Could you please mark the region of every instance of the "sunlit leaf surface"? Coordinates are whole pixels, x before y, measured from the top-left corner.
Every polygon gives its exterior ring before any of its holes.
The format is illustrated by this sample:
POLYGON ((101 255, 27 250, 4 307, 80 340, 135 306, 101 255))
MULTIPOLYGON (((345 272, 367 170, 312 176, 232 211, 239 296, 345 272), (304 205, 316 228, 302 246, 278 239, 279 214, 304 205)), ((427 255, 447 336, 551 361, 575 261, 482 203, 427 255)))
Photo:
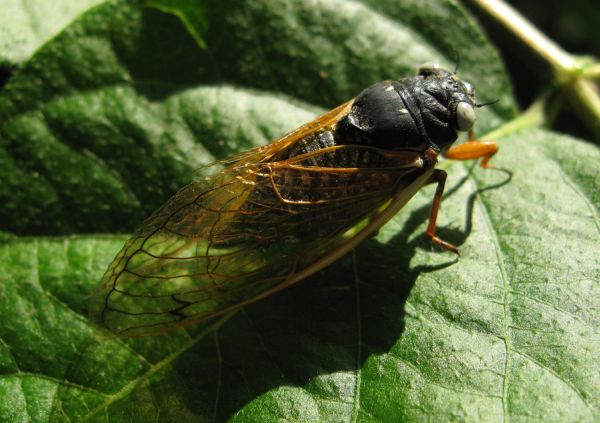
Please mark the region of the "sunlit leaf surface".
POLYGON ((93 325, 88 318, 89 301, 109 263, 141 221, 188 180, 197 166, 264 143, 350 97, 377 80, 411 74, 420 63, 433 60, 453 68, 457 49, 461 58, 460 76, 473 83, 481 100, 502 100, 481 110, 477 129, 482 132, 512 118, 513 99, 498 57, 474 25, 452 2, 368 1, 232 2, 202 2, 209 28, 203 36, 209 50, 202 50, 177 17, 123 2, 110 2, 77 20, 43 48, 10 81, 0 95, 0 399, 0 421, 280 421, 597 421, 600 417, 599 242, 600 238, 598 148, 579 140, 544 131, 525 131, 500 140, 501 150, 494 162, 514 172, 509 184, 504 173, 445 161, 441 166, 449 172, 448 190, 439 219, 439 235, 460 245, 461 258, 434 250, 423 234, 434 189, 426 188, 382 231, 339 262, 303 282, 225 319, 158 337, 120 338, 93 325))

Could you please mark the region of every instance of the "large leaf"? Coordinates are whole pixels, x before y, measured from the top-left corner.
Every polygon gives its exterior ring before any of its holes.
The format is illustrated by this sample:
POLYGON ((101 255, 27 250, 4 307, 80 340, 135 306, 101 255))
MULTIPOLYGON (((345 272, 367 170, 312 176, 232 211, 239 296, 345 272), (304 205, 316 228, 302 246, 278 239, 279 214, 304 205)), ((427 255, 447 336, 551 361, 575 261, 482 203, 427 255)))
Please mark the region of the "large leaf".
POLYGON ((495 162, 514 171, 513 181, 498 188, 490 188, 506 179, 502 172, 466 169, 457 163, 449 167, 451 193, 443 203, 441 234, 451 241, 463 243, 458 261, 449 253, 433 252, 423 236, 432 189, 423 190, 377 237, 361 245, 354 254, 300 284, 240 312, 214 332, 206 332, 206 325, 156 338, 119 339, 93 328, 86 319, 87 299, 113 254, 121 247, 124 237, 81 236, 74 238, 21 239, 6 242, 0 249, 0 363, 2 368, 0 419, 8 421, 73 421, 86 417, 93 421, 193 421, 235 419, 246 421, 344 421, 354 419, 392 421, 433 419, 479 421, 593 421, 599 418, 600 397, 599 340, 600 279, 598 197, 598 149, 576 140, 543 131, 522 132, 502 141, 502 151, 495 162))
POLYGON ((157 338, 120 339, 91 325, 87 319, 88 298, 125 237, 114 235, 68 235, 85 232, 128 232, 190 177, 191 171, 200 164, 267 141, 315 115, 317 111, 345 100, 373 81, 412 73, 418 63, 434 60, 452 68, 456 49, 461 55, 461 75, 475 84, 482 100, 502 99, 497 105, 483 109, 477 129, 492 128, 511 116, 512 104, 509 87, 496 54, 470 20, 454 4, 443 1, 410 2, 266 1, 201 2, 209 30, 195 35, 177 17, 124 2, 110 2, 77 21, 33 57, 0 94, 0 230, 31 236, 18 238, 0 232, 0 421, 194 421, 235 419, 256 421, 425 420, 598 420, 600 403, 598 292, 598 149, 578 141, 546 132, 524 132, 502 141, 496 163, 515 172, 511 183, 483 191, 505 181, 506 174, 445 162, 451 178, 440 218, 440 236, 461 245, 461 259, 432 250, 423 234, 433 189, 427 187, 378 236, 362 245, 354 254, 299 285, 248 308, 213 329, 209 323, 157 338), (197 47, 198 34, 209 50, 197 47))

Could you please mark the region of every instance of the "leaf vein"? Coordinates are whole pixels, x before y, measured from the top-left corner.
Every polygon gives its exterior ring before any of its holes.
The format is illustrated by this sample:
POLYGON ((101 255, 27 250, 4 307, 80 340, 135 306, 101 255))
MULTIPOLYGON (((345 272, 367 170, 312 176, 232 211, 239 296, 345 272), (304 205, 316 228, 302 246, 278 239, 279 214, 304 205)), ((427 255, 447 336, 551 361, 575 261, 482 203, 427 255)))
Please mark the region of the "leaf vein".
POLYGON ((418 374, 430 384, 442 389, 445 390, 460 394, 470 395, 484 398, 499 399, 502 397, 499 395, 488 394, 471 391, 457 389, 433 380, 425 375, 415 364, 409 361, 405 358, 392 352, 390 354, 396 359, 405 365, 418 374))
POLYGON ((60 380, 54 377, 47 375, 39 373, 23 372, 15 372, 17 373, 4 374, 0 375, 0 379, 17 378, 34 378, 43 379, 65 387, 71 388, 75 388, 79 390, 91 393, 105 397, 109 395, 105 393, 67 380, 60 380))
MULTIPOLYGON (((577 320, 581 323, 587 326, 589 324, 582 319, 582 318, 575 314, 569 311, 564 310, 549 302, 539 299, 534 298, 521 291, 517 291, 512 289, 510 294, 521 296, 529 300, 537 303, 551 308, 556 311, 567 315, 577 320)), ((582 307, 580 310, 584 310, 582 307)))
POLYGON ((569 387, 572 391, 576 393, 583 403, 591 410, 595 410, 595 407, 587 401, 584 394, 570 381, 562 376, 553 369, 539 361, 532 356, 525 352, 519 349, 513 349, 514 352, 526 358, 539 367, 553 375, 557 379, 569 387))
MULTIPOLYGON (((492 221, 490 212, 486 204, 477 196, 476 200, 481 210, 493 244, 503 285, 503 314, 504 318, 503 327, 504 334, 503 339, 505 347, 505 357, 502 387, 502 398, 503 420, 506 423, 510 421, 509 398, 510 369, 511 363, 511 333, 512 317, 510 307, 511 284, 507 272, 504 260, 504 254, 492 221)), ((475 178, 471 178, 476 189, 474 192, 477 193, 478 186, 475 178)))
POLYGON ((558 170, 559 174, 568 187, 572 189, 575 194, 582 200, 589 210, 592 218, 594 222, 598 233, 600 233, 600 219, 597 212, 596 208, 590 201, 578 188, 575 184, 563 171, 559 165, 558 170))

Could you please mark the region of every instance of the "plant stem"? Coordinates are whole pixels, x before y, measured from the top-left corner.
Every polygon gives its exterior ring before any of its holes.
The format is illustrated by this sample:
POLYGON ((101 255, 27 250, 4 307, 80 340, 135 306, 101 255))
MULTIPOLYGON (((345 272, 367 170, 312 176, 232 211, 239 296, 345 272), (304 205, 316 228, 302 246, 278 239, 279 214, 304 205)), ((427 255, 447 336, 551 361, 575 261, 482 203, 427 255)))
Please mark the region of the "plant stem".
POLYGON ((582 74, 585 78, 592 79, 600 79, 600 63, 596 63, 596 64, 589 65, 591 66, 585 68, 582 74))
POLYGON ((564 50, 540 31, 536 27, 513 8, 501 0, 470 0, 476 5, 518 38, 551 66, 558 85, 562 88, 566 98, 568 99, 583 121, 599 140, 600 138, 600 98, 593 82, 588 79, 597 73, 600 65, 596 64, 589 67, 592 71, 584 69, 579 60, 564 50))

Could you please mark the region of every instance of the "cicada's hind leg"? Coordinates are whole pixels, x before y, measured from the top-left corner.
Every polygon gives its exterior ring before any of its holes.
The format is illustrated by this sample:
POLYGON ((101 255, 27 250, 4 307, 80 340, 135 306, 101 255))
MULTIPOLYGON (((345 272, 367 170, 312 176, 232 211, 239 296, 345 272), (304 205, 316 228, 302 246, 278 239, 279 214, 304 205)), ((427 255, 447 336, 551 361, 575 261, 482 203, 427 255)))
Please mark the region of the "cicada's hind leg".
POLYGON ((494 141, 484 141, 475 139, 474 130, 469 130, 469 141, 465 143, 449 148, 443 155, 448 158, 455 160, 469 160, 481 158, 480 166, 484 168, 495 168, 497 167, 488 163, 492 157, 498 150, 498 144, 494 141))
POLYGON ((458 254, 458 248, 454 245, 439 238, 435 234, 437 217, 441 202, 445 186, 447 175, 445 171, 436 168, 427 183, 436 183, 437 185, 433 202, 430 214, 429 222, 426 233, 427 235, 432 241, 434 243, 440 247, 458 254))

